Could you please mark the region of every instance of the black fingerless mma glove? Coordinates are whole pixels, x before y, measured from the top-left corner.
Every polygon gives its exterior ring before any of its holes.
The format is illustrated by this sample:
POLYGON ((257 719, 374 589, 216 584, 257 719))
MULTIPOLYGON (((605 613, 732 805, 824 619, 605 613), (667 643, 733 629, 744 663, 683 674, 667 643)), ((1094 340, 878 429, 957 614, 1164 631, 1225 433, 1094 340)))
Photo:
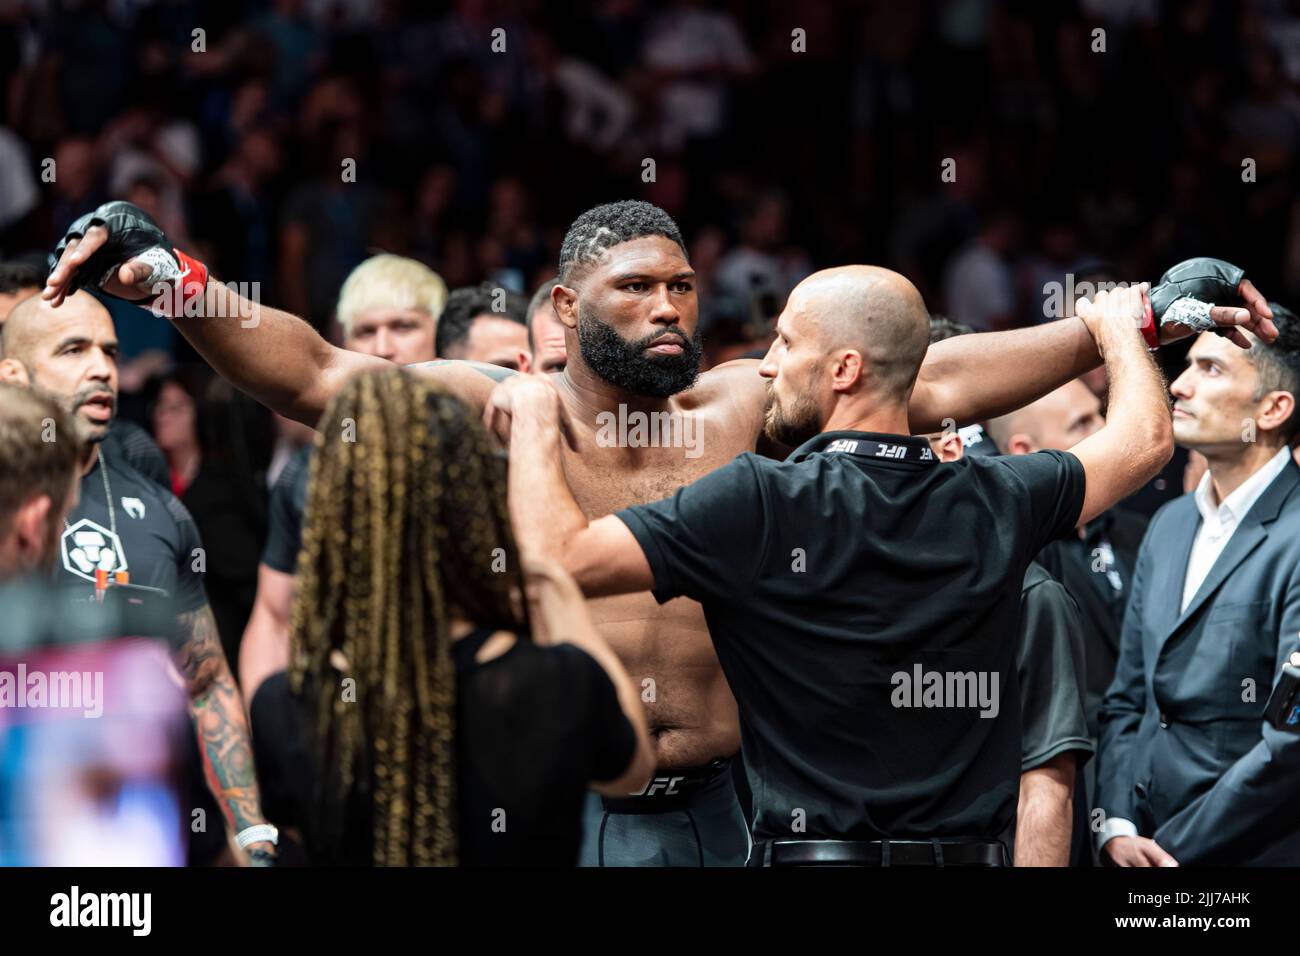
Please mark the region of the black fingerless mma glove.
POLYGON ((1210 317, 1209 306, 1236 305, 1241 302, 1239 288, 1246 271, 1223 260, 1207 257, 1198 257, 1183 261, 1169 269, 1149 292, 1150 303, 1157 327, 1170 321, 1186 325, 1197 331, 1212 331, 1226 335, 1231 330, 1218 326, 1210 317))
POLYGON ((74 221, 56 247, 50 265, 50 272, 56 266, 71 240, 82 238, 93 226, 104 226, 108 232, 108 239, 73 275, 69 283, 69 293, 75 292, 89 285, 98 288, 113 277, 115 270, 129 260, 151 249, 171 250, 171 246, 161 228, 138 207, 126 201, 114 201, 106 203, 74 221))

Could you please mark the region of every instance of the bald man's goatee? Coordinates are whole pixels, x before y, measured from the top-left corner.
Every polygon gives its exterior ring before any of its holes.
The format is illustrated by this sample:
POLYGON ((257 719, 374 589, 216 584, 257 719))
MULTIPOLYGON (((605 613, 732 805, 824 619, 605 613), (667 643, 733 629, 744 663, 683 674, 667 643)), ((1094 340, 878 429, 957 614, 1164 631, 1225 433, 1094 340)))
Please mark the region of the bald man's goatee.
POLYGON ((778 401, 773 387, 769 382, 764 415, 763 433, 769 440, 792 448, 800 446, 821 431, 820 411, 815 403, 801 396, 796 396, 788 408, 778 401))

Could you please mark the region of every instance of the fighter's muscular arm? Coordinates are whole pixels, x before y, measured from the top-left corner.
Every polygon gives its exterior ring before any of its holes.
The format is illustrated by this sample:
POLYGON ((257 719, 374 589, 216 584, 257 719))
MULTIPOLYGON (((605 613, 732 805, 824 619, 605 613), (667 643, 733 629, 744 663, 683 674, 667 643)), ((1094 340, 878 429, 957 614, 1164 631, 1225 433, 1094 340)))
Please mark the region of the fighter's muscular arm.
MULTIPOLYGON (((949 424, 960 426, 996 417, 1033 401, 1099 364, 1100 358, 1095 342, 1083 321, 1073 318, 1034 328, 959 336, 931 345, 926 354, 909 402, 909 422, 913 434, 941 431, 949 424)), ((760 430, 766 394, 765 380, 758 375, 759 360, 741 359, 719 365, 706 374, 713 377, 729 376, 727 391, 732 398, 744 395, 756 414, 749 416, 760 430)), ((763 454, 771 451, 760 441, 763 454)))
MULTIPOLYGON (((1020 408, 1099 365, 1103 359, 1084 320, 1074 316, 1031 328, 954 337, 932 345, 922 365, 909 406, 911 432, 919 434, 987 420, 1020 408)), ((1235 291, 1247 308, 1220 304, 1210 308, 1209 317, 1229 339, 1245 349, 1251 342, 1240 332, 1243 328, 1271 342, 1278 334, 1266 299, 1249 280, 1241 279, 1235 291)), ((1173 323, 1160 326, 1159 339, 1163 345, 1193 333, 1187 326, 1173 323)))
MULTIPOLYGON (((949 425, 962 426, 996 417, 1029 403, 1099 364, 1100 358, 1094 340, 1082 320, 1072 318, 1034 328, 956 336, 930 346, 920 370, 909 403, 909 425, 914 434, 941 431, 949 425)), ((761 409, 766 399, 765 382, 758 374, 758 360, 742 359, 721 364, 706 374, 710 376, 731 375, 728 391, 733 396, 746 395, 749 404, 760 412, 752 419, 761 427, 761 409)), ((760 441, 763 454, 771 451, 760 441)))
POLYGON ((325 341, 307 322, 286 312, 253 302, 217 281, 209 281, 200 315, 173 318, 173 323, 218 374, 266 406, 290 418, 315 426, 329 401, 353 375, 365 370, 390 366, 388 360, 338 348, 325 341))
MULTIPOLYGON (((325 341, 309 324, 292 314, 253 302, 212 278, 200 299, 190 303, 170 320, 222 377, 263 404, 291 418, 314 426, 334 394, 356 373, 390 364, 384 359, 338 348, 325 341)), ((43 296, 57 307, 70 292, 73 280, 90 258, 108 242, 109 233, 103 225, 88 227, 83 237, 71 239, 50 276, 43 296)), ((450 392, 481 409, 496 381, 477 371, 478 363, 427 363, 419 369, 442 383, 450 392)), ((132 259, 119 265, 116 276, 103 282, 100 287, 109 294, 146 305, 160 292, 149 284, 155 268, 141 259, 132 259)))
POLYGON ((1082 319, 1070 318, 1035 327, 954 337, 931 345, 922 364, 909 404, 909 421, 912 432, 918 434, 940 431, 949 425, 962 426, 997 417, 1027 404, 1097 366, 1101 361, 1094 339, 1082 319))
MULTIPOLYGON (((206 605, 177 617, 177 642, 173 655, 176 666, 186 683, 190 712, 194 722, 207 781, 222 810, 230 832, 237 834, 248 827, 267 822, 262 814, 245 711, 225 657, 210 606, 206 605)), ((274 852, 270 843, 258 843, 248 847, 251 853, 274 852)))
MULTIPOLYGON (((921 367, 909 404, 909 424, 915 435, 988 420, 1024 406, 1101 364, 1101 355, 1087 326, 1081 318, 1073 317, 1034 327, 953 337, 930 346, 921 367)), ((1249 342, 1234 327, 1245 328, 1270 340, 1277 335, 1265 298, 1245 279, 1238 290, 1248 309, 1226 306, 1212 308, 1210 317, 1238 344, 1249 348, 1249 342)), ((748 384, 748 402, 761 409, 766 394, 763 382, 756 374, 759 363, 751 358, 721 364, 707 374, 720 375, 744 367, 754 371, 753 379, 728 385, 733 396, 748 384)), ((1190 334, 1190 329, 1171 324, 1161 328, 1161 342, 1169 342, 1190 334)))
MULTIPOLYGON (((204 316, 175 318, 174 323, 218 373, 263 404, 288 417, 314 426, 330 400, 355 373, 391 365, 387 360, 339 348, 328 343, 305 321, 282 311, 252 303, 221 283, 211 281, 205 296, 204 316)), ((512 370, 474 362, 438 360, 409 367, 414 371, 431 378, 476 409, 482 409, 494 385, 512 370)))

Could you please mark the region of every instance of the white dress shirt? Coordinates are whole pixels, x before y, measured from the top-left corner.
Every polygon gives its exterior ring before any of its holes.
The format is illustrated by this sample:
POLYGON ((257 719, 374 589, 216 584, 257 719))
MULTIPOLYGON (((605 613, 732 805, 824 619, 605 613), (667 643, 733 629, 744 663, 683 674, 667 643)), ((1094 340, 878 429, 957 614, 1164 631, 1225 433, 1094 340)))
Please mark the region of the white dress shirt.
POLYGON ((1196 592, 1204 581, 1241 521, 1264 491, 1283 470, 1291 454, 1290 447, 1283 447, 1278 453, 1248 478, 1216 507, 1213 501, 1214 494, 1209 470, 1204 474, 1194 494, 1194 501, 1201 515, 1202 521, 1191 550, 1186 572, 1180 609, 1180 613, 1186 610, 1196 592))
MULTIPOLYGON (((1205 472, 1194 494, 1194 500, 1202 519, 1188 560, 1179 612, 1185 611, 1222 553, 1241 521, 1265 490, 1284 469, 1291 454, 1290 447, 1284 447, 1216 506, 1210 472, 1205 472)), ((1111 817, 1106 819, 1098 836, 1099 849, 1115 836, 1139 836, 1135 823, 1123 818, 1111 817)))

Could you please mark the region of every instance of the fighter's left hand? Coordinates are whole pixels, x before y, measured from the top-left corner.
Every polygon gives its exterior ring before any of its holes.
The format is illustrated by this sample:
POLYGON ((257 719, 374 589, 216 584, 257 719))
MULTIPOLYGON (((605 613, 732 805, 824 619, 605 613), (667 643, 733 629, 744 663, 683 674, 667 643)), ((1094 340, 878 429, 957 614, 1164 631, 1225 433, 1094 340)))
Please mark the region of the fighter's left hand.
MULTIPOLYGON (((1170 319, 1177 310, 1176 303, 1184 297, 1209 306, 1208 317, 1217 332, 1243 348, 1249 348, 1251 343, 1244 330, 1267 342, 1275 341, 1278 333, 1267 300, 1245 276, 1245 270, 1223 260, 1209 257, 1195 257, 1179 263, 1167 270, 1150 292, 1150 301, 1159 329, 1159 339, 1162 344, 1186 337, 1199 329, 1170 319), (1234 299, 1239 299, 1241 303, 1229 305, 1234 299)), ((1204 314, 1192 309, 1201 331, 1208 330, 1204 314)))
MULTIPOLYGON (((1273 316, 1265 298, 1248 279, 1243 279, 1238 288, 1238 293, 1246 304, 1246 308, 1231 306, 1215 306, 1210 311, 1210 316, 1223 331, 1219 333, 1241 347, 1247 349, 1251 347, 1251 341, 1239 330, 1246 329, 1265 342, 1273 342, 1279 333, 1272 320, 1273 316)), ((1194 330, 1180 323, 1169 322, 1161 325, 1160 336, 1161 345, 1189 336, 1194 330)))

